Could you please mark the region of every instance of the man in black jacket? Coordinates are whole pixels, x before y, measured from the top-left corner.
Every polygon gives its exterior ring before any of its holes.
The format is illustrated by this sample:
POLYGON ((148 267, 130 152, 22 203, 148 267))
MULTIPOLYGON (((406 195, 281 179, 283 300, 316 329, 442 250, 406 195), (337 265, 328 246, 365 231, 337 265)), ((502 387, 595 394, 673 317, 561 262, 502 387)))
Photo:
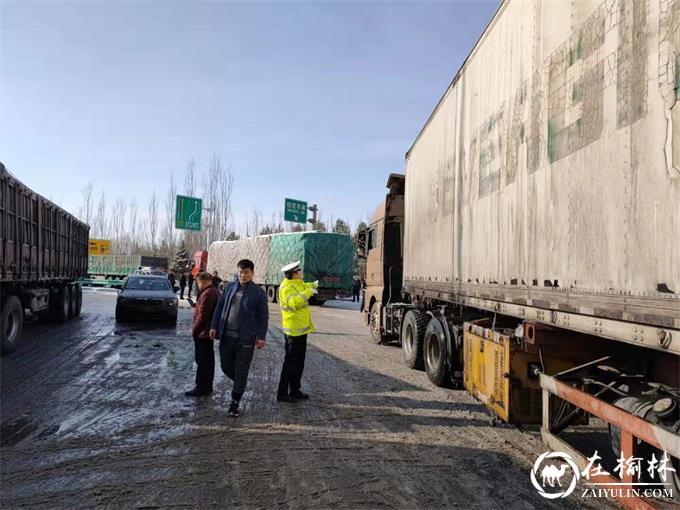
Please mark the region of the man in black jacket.
POLYGON ((222 370, 233 382, 230 405, 228 415, 234 417, 240 416, 239 403, 247 384, 248 374, 255 348, 260 349, 264 347, 268 324, 268 306, 266 296, 263 290, 253 282, 254 266, 252 261, 245 259, 237 262, 238 280, 229 284, 225 289, 215 310, 210 331, 211 338, 220 340, 220 357, 222 370))
POLYGON ((179 282, 180 292, 180 299, 184 299, 184 293, 187 283, 187 277, 185 272, 181 272, 183 273, 180 276, 179 282))

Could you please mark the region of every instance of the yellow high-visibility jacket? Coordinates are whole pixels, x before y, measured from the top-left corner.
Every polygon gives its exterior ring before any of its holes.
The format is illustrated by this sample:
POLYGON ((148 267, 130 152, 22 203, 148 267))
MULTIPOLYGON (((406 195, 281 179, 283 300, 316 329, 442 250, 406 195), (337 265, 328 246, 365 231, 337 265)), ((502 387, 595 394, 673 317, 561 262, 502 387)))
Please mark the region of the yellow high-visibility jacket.
POLYGON ((312 284, 306 283, 303 280, 297 279, 290 280, 285 277, 282 281, 278 291, 278 301, 280 305, 282 317, 282 327, 285 334, 289 336, 300 336, 305 334, 312 333, 315 329, 311 321, 311 312, 309 304, 309 300, 313 293, 313 288, 312 284))

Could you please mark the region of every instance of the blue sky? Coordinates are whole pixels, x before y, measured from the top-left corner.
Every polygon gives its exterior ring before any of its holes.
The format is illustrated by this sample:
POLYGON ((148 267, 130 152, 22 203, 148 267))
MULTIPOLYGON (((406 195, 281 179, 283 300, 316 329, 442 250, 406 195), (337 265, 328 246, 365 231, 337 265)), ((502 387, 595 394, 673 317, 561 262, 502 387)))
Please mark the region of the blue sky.
POLYGON ((116 196, 135 196, 144 205, 154 189, 164 196, 170 171, 181 181, 188 161, 193 157, 202 171, 214 152, 234 168, 234 212, 243 216, 256 209, 266 217, 282 209, 285 196, 318 203, 323 216, 343 217, 351 222, 366 217, 383 196, 387 174, 403 171, 403 156, 499 4, 480 0, 468 2, 295 2, 291 3, 175 2, 0 2, 0 160, 27 185, 75 213, 81 203, 81 187, 92 180, 97 195, 105 189, 110 203, 116 196))

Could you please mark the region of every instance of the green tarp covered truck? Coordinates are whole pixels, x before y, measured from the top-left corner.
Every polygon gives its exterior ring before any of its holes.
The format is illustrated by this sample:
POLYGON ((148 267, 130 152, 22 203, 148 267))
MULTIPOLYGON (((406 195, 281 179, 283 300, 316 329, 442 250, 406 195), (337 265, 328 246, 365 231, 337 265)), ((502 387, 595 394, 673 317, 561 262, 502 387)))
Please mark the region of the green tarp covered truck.
POLYGON ((280 268, 299 259, 303 268, 303 276, 305 281, 319 280, 319 293, 315 300, 316 304, 322 304, 329 299, 333 299, 340 290, 350 290, 352 286, 354 253, 350 235, 324 232, 294 232, 259 236, 233 241, 219 241, 212 244, 209 249, 207 271, 217 271, 225 281, 231 281, 236 273, 236 265, 238 261, 245 258, 253 260, 255 267, 255 283, 263 287, 270 302, 276 302, 278 286, 284 277, 280 268))
POLYGON ((138 255, 90 255, 88 258, 88 276, 80 281, 84 285, 88 285, 112 287, 121 287, 125 277, 133 274, 138 270, 142 268, 158 268, 167 269, 169 260, 165 257, 146 256, 138 255))

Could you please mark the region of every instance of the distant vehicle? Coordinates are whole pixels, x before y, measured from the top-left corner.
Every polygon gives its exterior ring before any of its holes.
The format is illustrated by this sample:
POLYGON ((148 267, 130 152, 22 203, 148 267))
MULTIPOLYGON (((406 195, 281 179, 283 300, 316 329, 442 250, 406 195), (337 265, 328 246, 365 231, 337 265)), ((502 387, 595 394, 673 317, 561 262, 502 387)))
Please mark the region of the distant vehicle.
POLYGON ((162 268, 140 267, 135 271, 134 275, 142 275, 163 276, 167 276, 167 272, 162 268))
POLYGON ((117 287, 122 287, 124 279, 130 275, 137 274, 138 271, 144 271, 140 274, 150 274, 151 270, 160 271, 165 271, 168 266, 168 259, 165 257, 160 257, 136 255, 90 255, 88 258, 87 277, 80 280, 83 285, 94 286, 117 287))
POLYGON ((146 275, 134 275, 128 277, 125 281, 117 299, 115 315, 117 321, 123 321, 135 318, 158 318, 176 322, 178 310, 178 300, 166 276, 146 275))
POLYGON ((340 290, 351 290, 353 273, 354 250, 350 236, 346 234, 310 231, 306 232, 283 233, 246 238, 234 241, 220 241, 210 244, 207 271, 212 274, 215 270, 225 282, 231 281, 236 272, 236 265, 239 260, 245 258, 253 260, 255 267, 255 283, 261 286, 271 304, 276 302, 279 285, 284 276, 280 269, 294 260, 302 261, 304 280, 309 282, 318 280, 319 284, 318 294, 310 300, 310 304, 323 305, 327 299, 334 299, 340 290))
POLYGON ((82 303, 82 291, 77 281, 87 273, 89 226, 48 200, 32 191, 17 179, 0 162, 0 353, 6 354, 16 350, 22 334, 25 311, 60 323, 80 315, 82 303))
POLYGON ((204 250, 195 252, 192 257, 192 267, 191 272, 194 277, 200 272, 206 271, 208 258, 208 251, 204 250))

